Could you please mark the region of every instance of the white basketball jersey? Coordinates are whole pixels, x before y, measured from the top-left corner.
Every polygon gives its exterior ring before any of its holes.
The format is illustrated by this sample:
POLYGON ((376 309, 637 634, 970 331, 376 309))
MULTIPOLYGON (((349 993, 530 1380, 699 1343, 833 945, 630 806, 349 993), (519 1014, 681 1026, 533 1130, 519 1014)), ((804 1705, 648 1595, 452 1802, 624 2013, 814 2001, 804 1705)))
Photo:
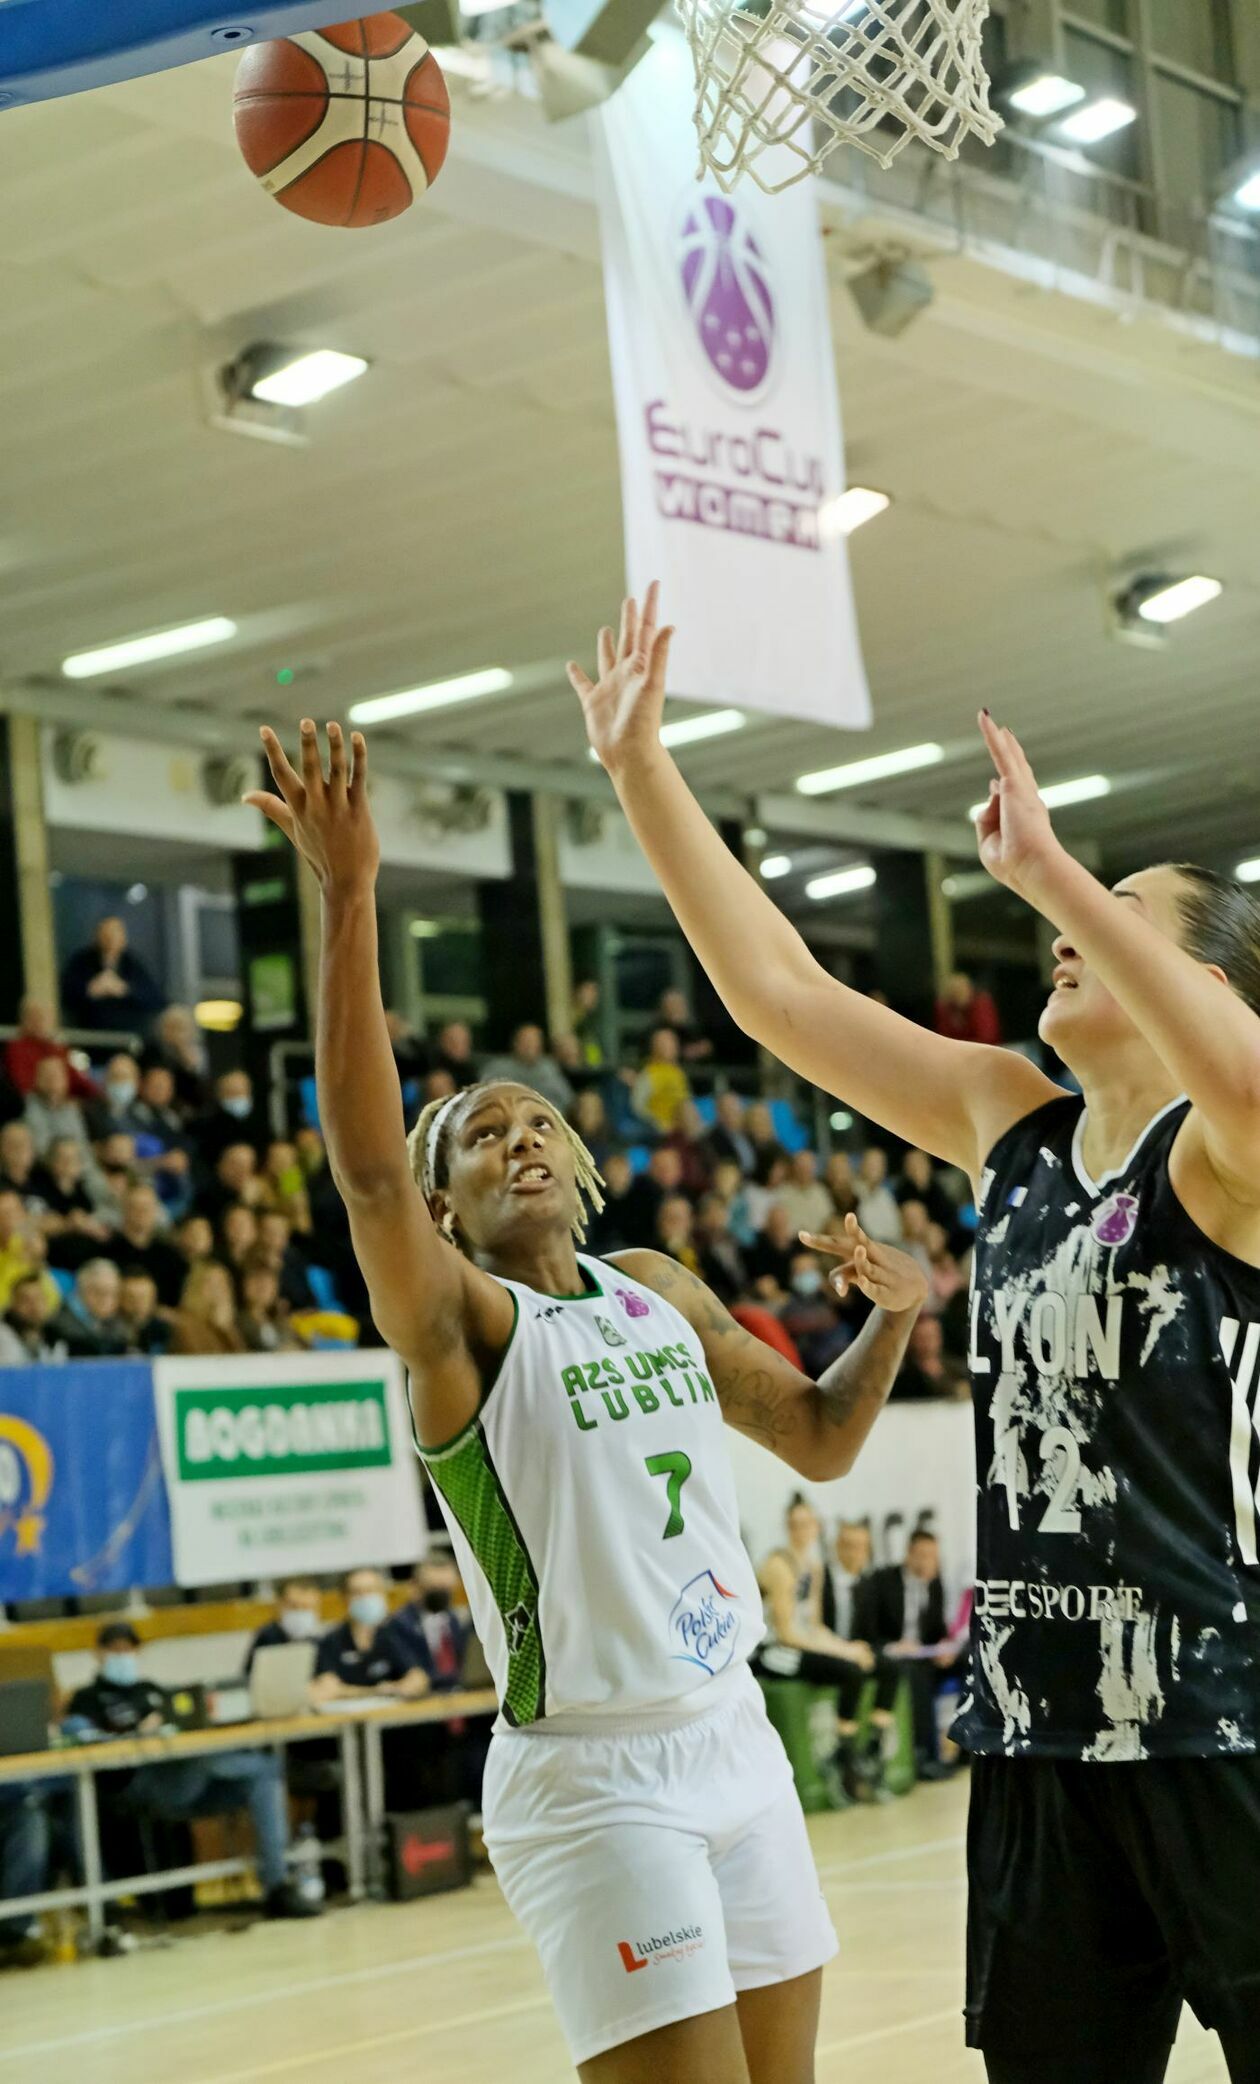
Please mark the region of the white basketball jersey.
POLYGON ((521 1726, 574 1714, 614 1718, 678 1703, 751 1655, 763 1631, 759 1592, 739 1531, 737 1500, 720 1409, 696 1332, 670 1303, 607 1263, 581 1258, 586 1294, 559 1299, 507 1281, 516 1309, 514 1332, 478 1415, 453 1442, 421 1454, 436 1488, 499 1697, 502 1725, 521 1726))

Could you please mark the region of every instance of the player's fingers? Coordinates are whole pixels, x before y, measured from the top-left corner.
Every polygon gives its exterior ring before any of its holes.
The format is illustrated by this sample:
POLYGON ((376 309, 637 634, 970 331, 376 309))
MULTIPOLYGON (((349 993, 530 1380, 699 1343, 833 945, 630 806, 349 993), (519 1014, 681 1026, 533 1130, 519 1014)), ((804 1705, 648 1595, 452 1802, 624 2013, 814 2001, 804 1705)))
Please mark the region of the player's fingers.
POLYGON ((272 775, 284 799, 291 801, 295 796, 300 800, 303 787, 301 777, 291 764, 275 731, 269 725, 260 727, 260 736, 272 775))
POLYGON ((657 629, 659 605, 659 582, 653 579, 650 583, 645 596, 639 623, 639 642, 645 648, 650 649, 652 639, 657 629))
POLYGON ((303 718, 300 725, 300 749, 302 782, 308 793, 321 787, 324 781, 323 769, 316 727, 313 719, 303 718))
POLYGON ((817 1251, 834 1258, 847 1253, 849 1248, 847 1239, 831 1236, 811 1234, 802 1230, 798 1234, 799 1243, 806 1249, 817 1251))
POLYGON ((291 842, 295 842, 295 824, 292 810, 282 799, 264 791, 250 791, 241 798, 242 802, 257 809, 281 830, 291 842))
POLYGON ((611 628, 606 626, 599 631, 597 646, 598 666, 600 677, 604 678, 613 670, 617 659, 616 643, 611 628))
POLYGON ((361 732, 355 731, 351 737, 351 747, 353 758, 353 769, 349 787, 349 794, 352 801, 357 802, 366 796, 368 776, 368 757, 366 740, 361 732))
POLYGON ((638 620, 637 604, 632 597, 626 597, 622 604, 618 641, 618 656, 623 659, 630 657, 635 650, 637 642, 638 620))
POLYGON ((348 766, 342 725, 336 721, 329 721, 326 726, 329 749, 329 782, 331 786, 344 787, 348 780, 348 766))
POLYGON ((986 708, 979 713, 979 725, 987 747, 1000 776, 1006 776, 1010 770, 1010 754, 1004 742, 1004 734, 986 708))
POLYGON ((673 626, 668 626, 655 634, 648 657, 648 676, 653 689, 663 693, 667 685, 669 651, 675 632, 673 626))
POLYGON ((581 666, 571 660, 566 667, 567 678, 579 698, 584 698, 594 692, 594 684, 581 666))

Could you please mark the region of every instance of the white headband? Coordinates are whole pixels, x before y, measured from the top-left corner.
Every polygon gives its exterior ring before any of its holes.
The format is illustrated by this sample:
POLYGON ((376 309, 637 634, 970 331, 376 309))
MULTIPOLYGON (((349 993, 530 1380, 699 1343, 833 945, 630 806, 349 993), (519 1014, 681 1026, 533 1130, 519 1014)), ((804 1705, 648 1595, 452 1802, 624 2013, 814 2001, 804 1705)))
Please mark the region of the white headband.
POLYGON ((441 1128, 447 1114, 461 1096, 458 1091, 448 1097, 438 1109, 430 1123, 425 1146, 425 1169, 432 1186, 436 1181, 435 1164, 441 1128))

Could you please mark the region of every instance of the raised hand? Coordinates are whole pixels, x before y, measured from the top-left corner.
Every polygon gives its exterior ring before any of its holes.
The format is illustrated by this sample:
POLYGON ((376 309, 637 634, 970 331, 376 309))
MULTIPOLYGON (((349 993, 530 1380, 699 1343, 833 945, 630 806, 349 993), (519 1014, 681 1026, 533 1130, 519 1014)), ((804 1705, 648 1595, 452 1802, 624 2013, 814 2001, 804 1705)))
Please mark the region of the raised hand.
POLYGON ((300 773, 291 765, 275 731, 263 725, 260 734, 278 794, 262 790, 250 791, 241 799, 257 808, 279 828, 311 866, 324 889, 373 886, 379 865, 379 839, 367 800, 367 752, 361 732, 351 734, 352 766, 339 722, 327 724, 328 771, 325 775, 315 722, 303 718, 300 727, 300 773))
POLYGON ((1040 870, 1063 850, 1052 829, 1050 817, 1039 795, 1033 770, 1018 740, 1010 730, 997 725, 986 709, 979 715, 979 725, 997 772, 989 783, 989 801, 975 824, 980 861, 996 880, 1022 895, 1030 896, 1040 870))
POLYGON ((589 742, 610 775, 639 755, 651 752, 659 743, 672 627, 658 628, 659 586, 655 580, 650 586, 641 612, 635 599, 624 600, 618 634, 605 626, 598 636, 598 681, 593 682, 580 665, 570 661, 567 675, 582 704, 589 742))
POLYGON ((918 1262, 897 1248, 871 1241, 852 1212, 845 1219, 843 1235, 836 1237, 800 1233, 801 1245, 838 1261, 828 1277, 835 1294, 843 1301, 854 1286, 872 1302, 893 1314, 920 1308, 928 1293, 928 1283, 918 1262))

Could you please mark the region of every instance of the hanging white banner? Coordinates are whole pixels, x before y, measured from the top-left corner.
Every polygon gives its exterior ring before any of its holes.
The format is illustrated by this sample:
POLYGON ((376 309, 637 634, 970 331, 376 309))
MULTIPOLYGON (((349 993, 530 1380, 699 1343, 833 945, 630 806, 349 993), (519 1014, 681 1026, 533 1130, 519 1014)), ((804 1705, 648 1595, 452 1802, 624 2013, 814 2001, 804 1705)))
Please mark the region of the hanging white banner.
POLYGON ((426 1542, 402 1366, 392 1353, 374 1350, 197 1359, 164 1357, 153 1363, 154 1395, 169 1505, 176 1584, 189 1586, 302 1572, 323 1574, 416 1559, 426 1542))
POLYGON ((691 62, 681 37, 666 33, 593 119, 609 331, 620 446, 628 587, 640 595, 651 577, 662 579, 664 613, 679 626, 671 661, 671 694, 813 721, 860 728, 870 722, 870 700, 855 618, 846 545, 829 524, 828 506, 845 488, 839 409, 816 200, 809 182, 770 198, 747 182, 729 199, 711 182, 697 183, 691 62))

